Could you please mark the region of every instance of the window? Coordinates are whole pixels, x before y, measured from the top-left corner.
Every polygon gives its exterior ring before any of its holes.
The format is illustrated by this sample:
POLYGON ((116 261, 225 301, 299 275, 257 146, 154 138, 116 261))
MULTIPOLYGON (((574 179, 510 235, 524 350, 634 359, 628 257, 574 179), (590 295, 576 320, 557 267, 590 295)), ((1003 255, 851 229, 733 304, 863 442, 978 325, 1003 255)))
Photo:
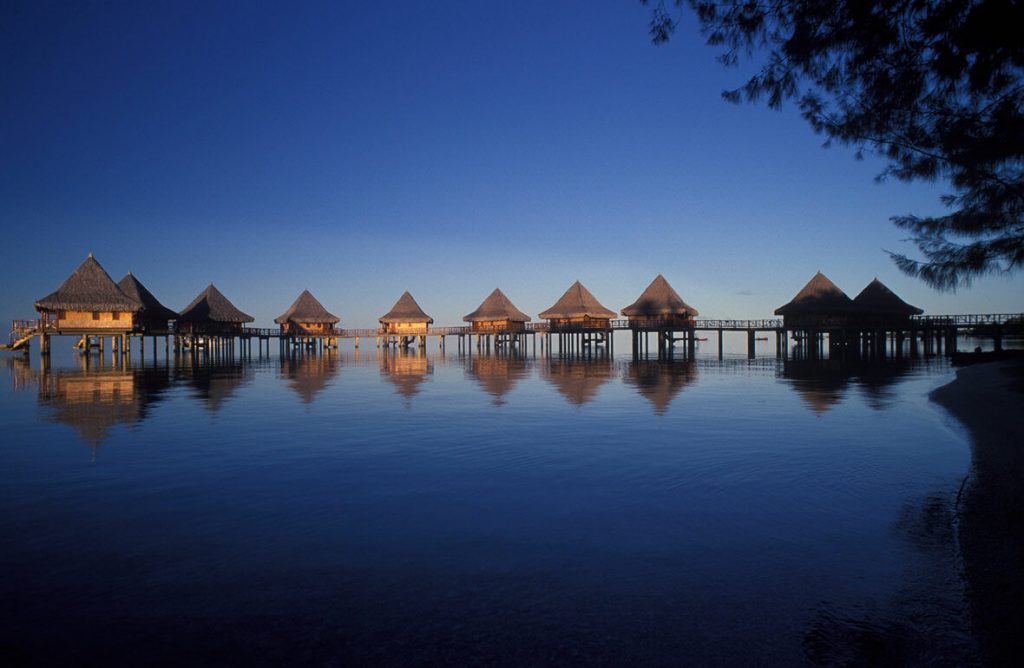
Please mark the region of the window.
POLYGON ((116 321, 120 320, 120 317, 121 313, 116 311, 112 312, 112 320, 116 321))
POLYGON ((92 320, 99 320, 100 318, 100 313, 98 312, 92 312, 92 320))
POLYGON ((58 320, 61 320, 66 319, 66 311, 62 310, 58 310, 57 315, 58 320))

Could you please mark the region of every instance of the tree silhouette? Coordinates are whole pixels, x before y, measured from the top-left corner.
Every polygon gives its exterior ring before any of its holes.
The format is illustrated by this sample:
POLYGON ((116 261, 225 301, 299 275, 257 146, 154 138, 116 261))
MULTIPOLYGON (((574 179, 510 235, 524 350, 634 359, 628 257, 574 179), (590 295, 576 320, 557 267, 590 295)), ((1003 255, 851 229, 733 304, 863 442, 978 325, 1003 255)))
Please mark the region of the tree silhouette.
POLYGON ((740 88, 722 93, 731 102, 766 100, 770 108, 779 108, 786 99, 796 100, 806 121, 828 140, 855 147, 858 159, 867 151, 882 155, 889 163, 877 179, 948 181, 952 192, 942 198, 949 212, 940 216, 897 215, 890 220, 909 233, 923 256, 917 260, 898 253, 889 253, 900 269, 941 290, 954 290, 982 274, 1019 271, 1024 257, 1024 1, 1015 0, 901 0, 890 2, 843 0, 704 2, 693 0, 639 0, 652 6, 651 37, 655 45, 668 41, 680 21, 684 3, 693 9, 707 43, 723 49, 718 59, 725 65, 736 65, 741 57, 757 61, 760 70, 740 88))

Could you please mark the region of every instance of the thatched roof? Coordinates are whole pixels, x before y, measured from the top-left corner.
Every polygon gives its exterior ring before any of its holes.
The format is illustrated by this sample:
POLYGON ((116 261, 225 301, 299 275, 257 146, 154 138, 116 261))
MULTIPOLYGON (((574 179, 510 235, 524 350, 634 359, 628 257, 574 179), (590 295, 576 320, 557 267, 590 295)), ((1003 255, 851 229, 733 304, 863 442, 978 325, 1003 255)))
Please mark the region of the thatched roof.
POLYGON ((416 323, 420 322, 433 323, 433 319, 424 312, 408 291, 405 291, 389 312, 379 318, 379 322, 384 323, 416 323))
POLYGON ((660 273, 659 273, 634 303, 622 309, 621 314, 628 316, 644 316, 648 317, 674 315, 679 316, 697 316, 699 312, 685 302, 660 273))
POLYGON ((117 285, 124 294, 142 304, 144 316, 156 320, 164 321, 177 319, 177 313, 163 305, 130 271, 121 280, 117 285))
POLYGON ((875 277, 852 301, 858 312, 876 315, 909 316, 922 314, 923 310, 905 302, 875 277))
POLYGON ((531 320, 530 316, 516 308, 500 289, 496 288, 481 304, 475 311, 465 316, 462 320, 469 322, 508 320, 514 322, 527 322, 531 320))
POLYGON ((142 304, 124 293, 90 253, 74 272, 64 281, 56 291, 35 302, 35 309, 40 310, 102 311, 137 312, 142 308, 142 304))
POLYGON ((186 307, 181 312, 177 318, 179 322, 207 322, 230 323, 244 323, 253 322, 254 318, 238 309, 211 283, 186 307))
POLYGON ((327 323, 334 324, 339 322, 340 318, 328 312, 325 308, 308 290, 304 290, 286 311, 280 316, 274 320, 275 323, 284 324, 290 321, 298 323, 327 323))
POLYGON ((790 302, 775 310, 775 315, 790 316, 811 314, 818 315, 826 315, 845 314, 852 311, 852 300, 830 280, 819 271, 790 302))
POLYGON ((615 312, 601 305, 596 299, 580 282, 576 280, 553 306, 539 314, 539 318, 548 319, 575 318, 583 317, 600 318, 612 318, 616 316, 615 312))

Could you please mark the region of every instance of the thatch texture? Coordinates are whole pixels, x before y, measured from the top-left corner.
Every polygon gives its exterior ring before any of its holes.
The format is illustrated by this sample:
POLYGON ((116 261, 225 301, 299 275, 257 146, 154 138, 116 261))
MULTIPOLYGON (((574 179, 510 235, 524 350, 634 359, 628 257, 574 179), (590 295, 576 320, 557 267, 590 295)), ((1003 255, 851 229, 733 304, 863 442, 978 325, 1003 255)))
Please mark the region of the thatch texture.
POLYGON ((158 321, 169 321, 177 318, 177 313, 163 305, 130 271, 121 280, 117 285, 123 293, 141 304, 143 310, 142 314, 147 320, 158 321))
POLYGON ((600 319, 610 319, 615 317, 615 312, 601 305, 596 299, 580 282, 576 280, 552 307, 540 313, 539 317, 545 319, 561 319, 582 318, 586 317, 600 319))
POLYGON ((253 317, 239 310, 211 283, 186 307, 182 310, 177 319, 179 323, 201 323, 205 322, 224 323, 249 323, 254 321, 253 317))
POLYGON ((698 315, 698 311, 686 303, 660 273, 654 279, 634 303, 622 309, 621 314, 631 317, 656 317, 671 316, 692 317, 698 315))
POLYGON ((895 316, 907 317, 913 315, 921 315, 923 310, 905 302, 880 281, 876 278, 853 299, 853 303, 858 313, 870 315, 895 316))
POLYGON ((812 315, 836 315, 849 314, 853 309, 852 300, 830 280, 819 271, 790 302, 775 310, 775 315, 789 316, 812 315))
POLYGON ((463 320, 467 322, 491 322, 496 321, 527 322, 531 320, 530 316, 516 308, 515 306, 500 289, 496 288, 475 311, 465 316, 463 320))
POLYGON ((325 308, 308 290, 304 290, 286 311, 273 321, 278 324, 285 324, 289 322, 302 323, 324 323, 335 324, 339 322, 340 318, 328 312, 325 308))
POLYGON ((424 312, 408 291, 405 291, 389 312, 379 318, 379 322, 384 323, 416 323, 425 322, 429 324, 433 323, 433 319, 424 312))
POLYGON ((90 253, 74 272, 64 281, 56 291, 35 302, 35 308, 39 311, 78 311, 137 312, 142 308, 142 304, 124 293, 90 253))

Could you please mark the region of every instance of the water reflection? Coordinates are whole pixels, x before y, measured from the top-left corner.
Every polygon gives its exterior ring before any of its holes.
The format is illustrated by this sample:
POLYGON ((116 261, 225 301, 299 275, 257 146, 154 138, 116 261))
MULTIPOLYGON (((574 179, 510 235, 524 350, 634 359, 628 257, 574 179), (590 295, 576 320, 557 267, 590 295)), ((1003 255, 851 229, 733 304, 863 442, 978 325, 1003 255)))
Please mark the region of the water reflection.
POLYGON ((406 408, 411 408, 411 399, 421 391, 420 385, 433 373, 433 362, 422 350, 399 349, 385 351, 379 357, 381 376, 393 384, 396 392, 405 399, 406 408))
POLYGON ((592 401, 597 397, 600 388, 614 377, 614 370, 611 360, 606 357, 597 357, 593 359, 565 357, 548 359, 541 367, 541 375, 547 381, 571 404, 579 406, 592 401))
POLYGON ((223 362, 194 363, 174 367, 174 381, 189 388, 193 397, 200 400, 207 410, 213 413, 220 411, 232 398, 240 387, 251 382, 253 375, 253 366, 240 361, 230 360, 223 362))
POLYGON ((673 360, 669 359, 655 360, 634 359, 626 365, 623 375, 623 380, 626 384, 634 387, 636 391, 653 405, 655 414, 663 416, 674 398, 687 386, 695 382, 697 378, 697 366, 693 360, 673 360))
POLYGON ((165 366, 119 367, 90 366, 84 363, 80 370, 40 371, 35 377, 38 388, 39 404, 48 420, 69 426, 95 451, 117 424, 138 425, 146 419, 148 409, 171 385, 169 368, 165 366))
POLYGON ((545 380, 571 405, 580 406, 598 400, 602 387, 617 380, 649 402, 655 415, 665 415, 680 392, 697 384, 701 374, 756 374, 781 377, 811 411, 820 416, 847 400, 850 386, 855 387, 865 404, 877 411, 889 410, 898 397, 897 384, 927 362, 905 360, 859 363, 836 359, 809 360, 683 359, 612 359, 605 355, 586 357, 563 356, 538 358, 509 355, 434 356, 418 350, 396 350, 360 357, 359 353, 334 352, 285 357, 272 362, 247 360, 204 361, 188 358, 169 365, 107 363, 102 356, 76 356, 75 368, 52 371, 46 366, 35 371, 25 358, 5 358, 14 391, 38 388, 40 404, 48 408, 54 420, 73 426, 85 442, 95 445, 106 438, 114 424, 136 423, 145 418, 145 406, 171 385, 182 386, 212 414, 221 411, 245 385, 251 383, 261 365, 277 371, 276 375, 306 406, 325 399, 329 387, 338 382, 342 365, 379 367, 380 378, 390 384, 408 408, 434 373, 460 373, 490 397, 492 406, 501 407, 512 401, 509 395, 518 385, 545 380))
POLYGON ((466 361, 466 375, 476 381, 484 392, 492 396, 492 405, 500 406, 506 403, 504 398, 515 386, 522 379, 529 375, 528 359, 517 356, 483 356, 477 355, 466 361))
POLYGON ((340 360, 337 354, 329 352, 323 355, 299 355, 283 358, 280 362, 280 376, 287 380, 288 387, 297 395, 304 404, 312 404, 318 395, 330 385, 340 369, 340 360))
POLYGON ((910 360, 880 360, 862 361, 837 358, 827 359, 790 359, 783 362, 782 375, 810 409, 818 415, 823 414, 844 400, 850 383, 854 383, 861 389, 868 405, 875 410, 885 410, 890 406, 894 398, 893 386, 914 369, 910 360))

